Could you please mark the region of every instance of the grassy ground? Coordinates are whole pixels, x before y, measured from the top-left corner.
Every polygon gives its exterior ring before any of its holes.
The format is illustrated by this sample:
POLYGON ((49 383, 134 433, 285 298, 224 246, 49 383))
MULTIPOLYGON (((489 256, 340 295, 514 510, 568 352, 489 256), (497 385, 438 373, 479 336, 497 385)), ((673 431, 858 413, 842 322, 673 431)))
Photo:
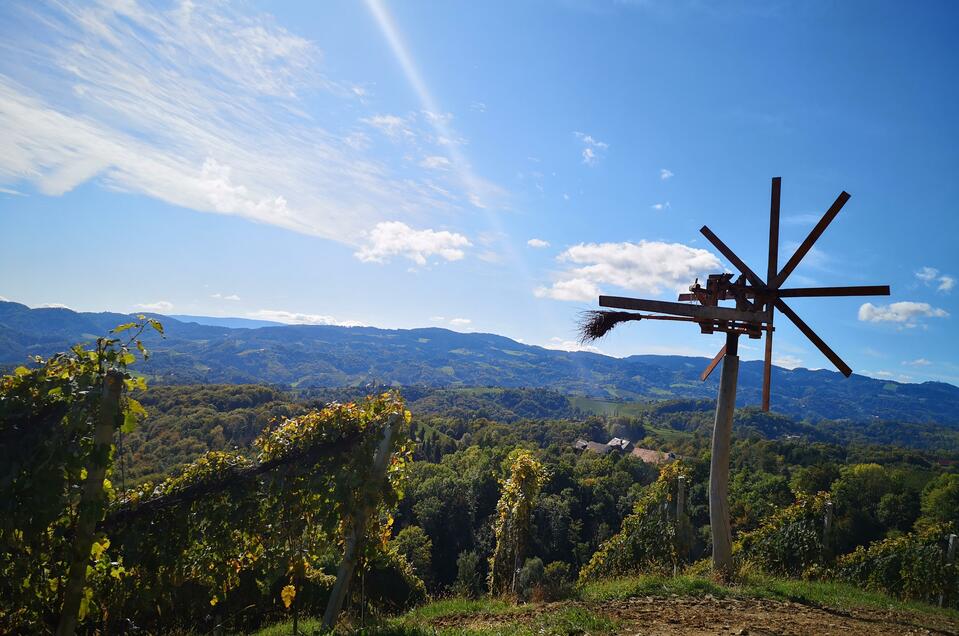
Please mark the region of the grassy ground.
MULTIPOLYGON (((662 577, 642 576, 594 582, 580 588, 575 597, 561 603, 516 605, 497 599, 474 600, 458 598, 437 600, 374 626, 356 630, 351 633, 372 636, 490 636, 494 634, 512 634, 518 636, 549 635, 578 635, 600 636, 617 633, 621 618, 605 611, 610 605, 636 598, 651 597, 674 599, 706 598, 747 600, 752 599, 788 602, 810 607, 844 611, 866 611, 901 614, 906 617, 925 617, 938 623, 959 625, 959 612, 920 603, 905 602, 840 583, 789 580, 753 575, 736 585, 722 585, 710 579, 693 576, 662 577)), ((255 636, 285 636, 292 633, 291 623, 283 623, 258 631, 255 636)), ((319 620, 300 620, 300 633, 311 635, 319 632, 319 620)))

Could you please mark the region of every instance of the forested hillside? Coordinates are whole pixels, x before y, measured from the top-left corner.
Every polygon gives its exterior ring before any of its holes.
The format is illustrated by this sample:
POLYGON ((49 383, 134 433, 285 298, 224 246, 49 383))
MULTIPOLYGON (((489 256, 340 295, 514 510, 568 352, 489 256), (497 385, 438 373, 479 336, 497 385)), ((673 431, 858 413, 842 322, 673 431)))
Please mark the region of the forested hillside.
MULTIPOLYGON (((665 400, 627 403, 566 396, 550 389, 409 387, 406 396, 376 387, 280 388, 257 385, 149 385, 128 369, 150 359, 142 334, 147 327, 163 332, 162 324, 148 321, 123 324, 91 350, 79 347, 0 377, 0 599, 0 631, 43 633, 70 616, 88 632, 245 631, 286 619, 317 615, 348 601, 347 622, 402 611, 433 597, 490 598, 535 603, 594 593, 596 584, 639 573, 705 575, 711 546, 708 500, 711 404, 704 400, 665 400)), ((914 601, 959 606, 959 577, 947 546, 959 523, 959 454, 938 448, 910 449, 853 438, 859 428, 835 421, 810 423, 750 408, 738 410, 734 427, 728 500, 740 582, 761 576, 812 579, 914 601)), ((567 633, 610 633, 575 627, 584 617, 572 617, 567 633)))
MULTIPOLYGON (((705 384, 697 379, 707 360, 680 356, 633 356, 621 359, 585 352, 572 353, 529 346, 493 334, 461 333, 440 329, 387 330, 363 327, 284 326, 249 329, 202 325, 163 318, 167 333, 165 341, 152 336, 148 341, 155 354, 138 371, 162 383, 265 383, 299 388, 380 385, 391 386, 475 387, 480 386, 550 388, 564 394, 624 400, 687 398, 714 398, 718 380, 715 373, 705 384)), ((904 384, 854 375, 847 379, 832 371, 773 368, 774 410, 806 420, 888 421, 918 423, 959 424, 959 388, 943 383, 904 384)), ((18 303, 0 302, 0 363, 10 367, 24 363, 30 354, 49 354, 129 320, 129 316, 107 313, 80 313, 58 308, 31 309, 18 303)), ((740 369, 739 405, 758 404, 761 384, 761 362, 744 362, 740 369)))

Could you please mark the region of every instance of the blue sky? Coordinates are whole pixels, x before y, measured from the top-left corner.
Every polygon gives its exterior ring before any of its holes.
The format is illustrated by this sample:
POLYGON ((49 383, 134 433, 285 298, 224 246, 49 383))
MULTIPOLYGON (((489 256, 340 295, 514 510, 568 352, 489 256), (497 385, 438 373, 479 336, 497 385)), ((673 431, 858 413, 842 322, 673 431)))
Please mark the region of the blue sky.
MULTIPOLYGON (((763 274, 771 176, 783 176, 781 264, 843 189, 853 198, 790 279, 790 285, 891 284, 891 298, 794 300, 791 305, 859 373, 907 381, 959 381, 957 216, 959 152, 956 111, 959 57, 953 37, 959 11, 955 4, 859 2, 386 2, 309 3, 3 3, 0 17, 0 296, 30 305, 62 304, 75 309, 257 317, 292 322, 408 327, 431 326, 504 334, 530 344, 574 349, 576 316, 601 292, 671 300, 697 276, 730 268, 697 231, 705 223, 763 274)), ((722 342, 686 324, 640 323, 618 329, 595 346, 606 354, 665 353, 712 355, 722 342)), ((785 367, 831 368, 827 360, 783 319, 776 338, 777 361, 785 367)), ((760 358, 761 345, 744 341, 743 357, 760 358)))

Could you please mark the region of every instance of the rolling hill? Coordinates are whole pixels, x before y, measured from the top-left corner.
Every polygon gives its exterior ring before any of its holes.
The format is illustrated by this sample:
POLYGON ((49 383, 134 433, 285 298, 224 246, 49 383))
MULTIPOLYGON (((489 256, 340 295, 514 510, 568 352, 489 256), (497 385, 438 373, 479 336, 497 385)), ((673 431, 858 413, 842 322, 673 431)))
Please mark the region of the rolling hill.
MULTIPOLYGON (((299 388, 376 385, 451 387, 484 386, 551 388, 565 394, 620 400, 714 398, 719 374, 702 384, 697 378, 707 359, 681 356, 641 355, 617 358, 586 352, 567 352, 526 345, 498 335, 455 332, 437 328, 398 330, 355 327, 283 325, 246 328, 201 324, 158 315, 166 327, 167 338, 148 337, 153 356, 137 370, 163 383, 266 383, 299 388)), ((834 371, 773 368, 773 409, 808 421, 849 419, 855 421, 888 420, 959 425, 959 387, 939 382, 912 384, 879 380, 855 374, 847 379, 834 371)), ((89 341, 131 317, 115 313, 82 313, 62 308, 31 308, 18 303, 0 301, 0 364, 9 367, 24 363, 30 355, 48 355, 78 341, 89 341)), ((743 405, 759 403, 762 366, 759 361, 741 363, 739 401, 743 405)))

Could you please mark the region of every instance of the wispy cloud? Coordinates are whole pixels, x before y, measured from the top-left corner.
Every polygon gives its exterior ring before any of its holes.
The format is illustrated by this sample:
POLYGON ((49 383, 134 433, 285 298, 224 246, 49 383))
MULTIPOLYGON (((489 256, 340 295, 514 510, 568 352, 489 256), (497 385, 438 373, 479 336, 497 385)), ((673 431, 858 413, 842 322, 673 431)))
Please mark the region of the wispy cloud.
POLYGON ((928 359, 922 358, 907 361, 903 361, 902 364, 908 366, 914 366, 918 367, 925 366, 930 366, 932 363, 928 359))
POLYGON ((928 286, 936 286, 937 291, 944 292, 949 292, 956 286, 956 279, 952 276, 941 273, 938 269, 928 266, 924 266, 915 273, 916 278, 928 286))
POLYGON ((547 343, 543 345, 544 348, 571 352, 578 352, 582 351, 594 353, 603 354, 601 349, 593 345, 587 345, 575 340, 569 340, 558 337, 552 337, 547 343))
MULTIPOLYGON (((398 173, 390 166, 365 154, 370 138, 354 128, 354 122, 319 121, 306 113, 306 99, 358 102, 367 93, 352 82, 336 82, 318 72, 322 55, 315 44, 281 27, 270 15, 246 15, 226 4, 182 2, 160 9, 129 2, 92 5, 67 1, 47 6, 27 4, 13 6, 6 18, 24 28, 6 30, 0 49, 0 186, 30 181, 43 194, 57 197, 94 178, 106 188, 138 193, 198 211, 233 215, 351 244, 362 232, 385 220, 452 210, 475 193, 430 187, 427 178, 398 173)), ((404 131, 392 116, 373 114, 365 118, 369 126, 404 131)), ((439 146, 439 138, 424 141, 439 146)))
POLYGON ((241 300, 240 296, 236 294, 225 295, 218 292, 210 295, 211 298, 220 300, 239 301, 241 300))
POLYGON ((604 151, 609 147, 607 143, 597 140, 590 135, 580 132, 573 132, 574 136, 582 142, 582 149, 581 154, 583 163, 590 166, 596 165, 604 151))
POLYGON ((796 356, 788 354, 774 357, 772 361, 774 365, 789 369, 794 369, 800 367, 804 363, 802 359, 796 356))
POLYGON ((665 201, 667 202, 656 203, 650 206, 650 208, 656 211, 663 211, 671 207, 670 201, 665 201))
POLYGON ((264 309, 247 313, 246 316, 250 318, 273 321, 288 324, 317 325, 350 326, 364 326, 362 323, 350 320, 340 320, 328 315, 324 315, 294 312, 282 310, 264 309))
POLYGON ((449 324, 456 327, 465 327, 471 324, 473 320, 466 318, 453 318, 449 320, 449 324))
POLYGON ((549 286, 541 286, 534 290, 535 296, 571 301, 595 300, 603 286, 611 286, 643 293, 658 294, 665 290, 679 290, 691 284, 696 277, 721 267, 718 258, 707 250, 690 247, 682 244, 653 241, 641 241, 637 243, 626 242, 620 243, 582 244, 571 247, 558 256, 558 261, 574 265, 559 275, 558 280, 549 286))
POLYGON ((537 238, 532 238, 527 241, 527 245, 532 248, 539 249, 550 247, 550 243, 548 241, 537 238))
POLYGON ((167 312, 173 309, 175 305, 168 301, 162 300, 150 303, 142 303, 134 305, 139 309, 154 312, 167 312))
POLYGON ((674 176, 673 172, 667 169, 664 168, 660 170, 660 179, 665 181, 669 179, 674 176))
POLYGON ((394 256, 402 256, 411 260, 421 266, 426 265, 429 257, 437 256, 448 261, 455 261, 464 258, 464 249, 473 245, 464 235, 447 231, 437 231, 430 229, 416 230, 399 221, 378 223, 367 237, 367 242, 354 255, 363 262, 387 262, 394 256))
POLYGON ((875 305, 871 303, 862 304, 857 315, 860 321, 875 322, 894 322, 906 327, 913 327, 917 325, 921 318, 942 318, 950 316, 944 309, 934 307, 927 303, 908 301, 903 301, 885 305, 875 305))

